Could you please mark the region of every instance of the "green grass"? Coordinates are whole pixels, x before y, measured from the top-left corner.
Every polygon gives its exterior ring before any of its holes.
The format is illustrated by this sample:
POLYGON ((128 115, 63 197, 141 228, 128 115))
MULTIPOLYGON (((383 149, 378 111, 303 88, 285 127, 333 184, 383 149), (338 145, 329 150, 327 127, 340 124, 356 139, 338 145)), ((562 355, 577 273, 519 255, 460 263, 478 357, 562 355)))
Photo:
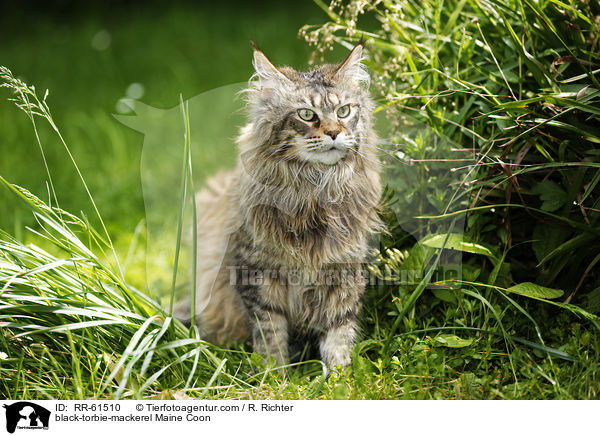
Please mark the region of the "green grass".
MULTIPOLYGON (((107 221, 117 233, 125 227, 129 233, 145 215, 140 178, 140 160, 143 144, 143 136, 124 126, 113 118, 118 100, 126 96, 126 90, 133 83, 141 83, 146 91, 140 101, 163 110, 178 106, 180 93, 187 99, 220 86, 247 81, 252 73, 250 39, 255 39, 277 62, 298 65, 306 64, 310 52, 297 37, 297 29, 307 21, 319 22, 324 15, 309 1, 292 11, 274 1, 254 5, 243 2, 215 5, 176 4, 167 8, 157 2, 144 8, 123 5, 113 8, 69 6, 70 11, 8 11, 0 33, 3 43, 0 49, 0 64, 9 68, 19 77, 36 86, 40 93, 49 90, 48 100, 63 134, 69 143, 107 221), (104 29, 109 32, 111 43, 104 51, 92 48, 93 38, 104 29), (231 9, 238 10, 239 16, 233 21, 231 9)), ((13 106, 3 105, 0 110, 0 129, 3 133, 0 145, 0 173, 13 182, 27 187, 47 199, 43 165, 30 124, 13 106)), ((72 170, 65 162, 66 156, 45 126, 40 126, 40 136, 47 148, 46 153, 49 167, 54 170, 55 181, 65 209, 89 212, 85 194, 72 170)), ((32 224, 27 212, 21 211, 17 217, 1 214, 0 227, 13 230, 21 223, 32 224)), ((9 208, 9 197, 1 193, 0 207, 9 208)))
MULTIPOLYGON (((13 29, 3 29, 10 43, 3 46, 2 61, 37 87, 38 97, 49 87, 48 108, 23 84, 6 75, 3 79, 30 98, 24 113, 8 103, 0 104, 2 211, 0 245, 0 350, 8 355, 0 361, 0 398, 95 398, 462 399, 587 399, 600 397, 600 347, 594 243, 597 161, 584 157, 596 148, 577 129, 595 130, 598 117, 589 109, 596 100, 556 96, 564 80, 594 88, 581 65, 563 64, 562 76, 552 76, 548 60, 567 53, 527 2, 517 2, 501 24, 490 10, 497 4, 471 0, 456 2, 403 2, 404 20, 381 27, 388 3, 352 22, 353 9, 328 11, 340 27, 331 42, 346 42, 345 28, 364 23, 368 31, 369 65, 383 81, 375 80, 375 92, 383 91, 379 113, 391 113, 382 154, 388 183, 386 220, 392 229, 372 270, 381 278, 404 271, 416 272, 408 282, 370 286, 365 298, 351 372, 325 377, 321 362, 309 361, 288 367, 286 376, 263 365, 247 343, 226 351, 207 343, 169 316, 170 299, 189 289, 189 279, 175 263, 178 208, 163 230, 147 233, 140 179, 142 138, 108 115, 131 82, 142 82, 148 90, 143 102, 165 109, 212 87, 246 80, 251 71, 246 39, 255 38, 277 62, 303 65, 307 51, 299 41, 287 42, 278 32, 290 32, 290 41, 316 8, 306 3, 306 15, 274 6, 250 9, 231 27, 228 9, 190 12, 186 7, 124 16, 129 26, 103 24, 102 15, 80 17, 77 26, 51 33, 43 21, 28 29, 27 37, 16 37, 13 29), (526 46, 551 80, 542 87, 522 56, 515 59, 507 24, 526 32, 526 46), (91 37, 106 26, 114 38, 110 50, 99 53, 88 49, 91 37), (466 157, 455 148, 476 149, 475 171, 459 170, 451 157, 466 157), (80 65, 94 66, 105 74, 84 76, 60 44, 79 49, 80 65), (459 258, 462 280, 444 280, 438 269, 459 258), (542 222, 563 239, 540 246, 541 226, 542 222), (519 186, 512 185, 497 159, 517 167, 519 186), (38 145, 27 111, 36 107, 45 114, 33 118, 41 139, 38 145), (588 220, 567 204, 578 192, 588 220), (452 197, 447 188, 466 176, 470 184, 452 197), (400 149, 407 156, 403 162, 389 156, 400 149), (556 124, 548 125, 546 110, 554 111, 556 124), (39 147, 46 157, 53 184, 46 172, 39 147), (147 268, 154 271, 156 282, 148 283, 147 268), (54 61, 44 61, 43 52, 55 53, 54 61), (482 33, 492 50, 477 49, 483 42, 482 33), (512 150, 504 154, 506 141, 513 141, 512 150), (565 299, 578 286, 576 295, 566 303, 565 299)), ((194 122, 177 137, 174 198, 181 195, 182 161, 184 146, 196 140, 194 122)), ((193 165, 196 189, 205 175, 216 171, 214 154, 207 153, 193 165)), ((579 50, 577 35, 567 42, 570 50, 579 50)), ((582 30, 586 21, 574 12, 569 12, 582 30)), ((199 111, 191 104, 187 115, 192 121, 199 111)), ((327 48, 327 28, 319 47, 327 48)), ((315 23, 326 19, 317 10, 315 23)), ((181 251, 180 266, 188 261, 181 251)))

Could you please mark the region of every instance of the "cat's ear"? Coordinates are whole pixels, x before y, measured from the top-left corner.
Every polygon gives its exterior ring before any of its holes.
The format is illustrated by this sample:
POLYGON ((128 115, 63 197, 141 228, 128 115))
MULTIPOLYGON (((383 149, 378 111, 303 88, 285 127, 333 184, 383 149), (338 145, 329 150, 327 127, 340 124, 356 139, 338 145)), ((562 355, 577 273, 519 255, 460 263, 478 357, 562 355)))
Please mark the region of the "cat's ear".
POLYGON ((364 84, 367 88, 369 86, 370 78, 368 71, 362 62, 363 57, 364 39, 361 39, 358 43, 352 50, 345 60, 338 65, 335 70, 335 77, 341 80, 347 80, 356 82, 360 84, 364 84))
POLYGON ((290 80, 276 67, 272 64, 266 56, 253 41, 251 41, 254 52, 253 55, 253 65, 256 71, 256 74, 262 87, 268 88, 277 85, 275 84, 290 83, 290 80))

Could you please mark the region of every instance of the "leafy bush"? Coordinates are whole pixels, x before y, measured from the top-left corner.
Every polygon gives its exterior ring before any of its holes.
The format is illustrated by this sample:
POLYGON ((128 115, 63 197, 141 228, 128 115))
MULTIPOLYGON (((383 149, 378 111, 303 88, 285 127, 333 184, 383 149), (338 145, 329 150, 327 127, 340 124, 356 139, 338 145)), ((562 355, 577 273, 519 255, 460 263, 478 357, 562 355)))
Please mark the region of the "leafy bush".
MULTIPOLYGON (((598 144, 600 140, 600 75, 600 8, 596 2, 586 1, 565 3, 555 0, 536 2, 526 0, 496 1, 474 0, 424 1, 396 0, 371 2, 357 1, 346 3, 333 1, 329 7, 317 1, 331 17, 331 22, 319 27, 307 26, 300 31, 310 43, 319 44, 317 55, 337 42, 344 44, 366 37, 369 54, 368 66, 373 70, 381 107, 395 122, 396 132, 417 121, 455 147, 473 152, 469 171, 473 177, 450 203, 467 199, 469 207, 439 216, 437 220, 466 214, 466 240, 474 241, 492 250, 497 259, 469 258, 466 263, 480 269, 479 281, 491 285, 509 286, 521 282, 534 282, 539 285, 564 290, 567 302, 575 301, 594 312, 599 311, 600 279, 598 264, 600 260, 600 169, 598 144)), ((395 192, 398 197, 405 197, 433 182, 430 176, 395 192)), ((404 165, 392 159, 385 164, 396 168, 404 165)), ((391 151, 406 150, 406 144, 398 143, 391 151)), ((454 160, 445 149, 447 161, 454 160)))
MULTIPOLYGON (((387 300, 386 310, 393 323, 384 351, 391 354, 403 348, 391 339, 401 324, 406 331, 478 331, 494 323, 494 331, 502 335, 512 357, 520 344, 545 346, 544 337, 564 350, 580 330, 572 331, 570 311, 594 329, 599 328, 600 296, 600 152, 596 145, 600 142, 600 5, 595 1, 453 0, 332 1, 330 5, 314 0, 331 17, 327 24, 305 26, 299 33, 315 48, 314 61, 337 44, 347 47, 364 37, 379 111, 386 115, 390 129, 384 132, 384 166, 388 173, 390 215, 392 233, 372 270, 381 277, 416 266, 421 272, 416 281, 375 288, 366 307, 368 329, 385 324, 380 305, 387 300), (463 253, 461 272, 457 280, 439 279, 431 272, 439 268, 435 250, 463 253), (422 225, 407 228, 408 216, 422 225), (475 301, 480 311, 470 312, 475 301), (433 292, 424 293, 427 284, 433 292)), ((546 359, 558 355, 545 349, 546 359)))

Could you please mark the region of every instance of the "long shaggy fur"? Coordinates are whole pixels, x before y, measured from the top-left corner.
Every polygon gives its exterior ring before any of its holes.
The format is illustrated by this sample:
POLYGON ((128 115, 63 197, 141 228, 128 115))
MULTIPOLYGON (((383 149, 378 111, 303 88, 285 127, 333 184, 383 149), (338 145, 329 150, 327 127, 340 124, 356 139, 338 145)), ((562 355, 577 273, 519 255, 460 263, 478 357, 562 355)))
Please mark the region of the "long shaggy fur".
POLYGON ((361 279, 362 264, 366 255, 369 235, 380 231, 382 226, 377 213, 381 191, 371 116, 373 105, 368 92, 368 75, 361 63, 362 45, 358 45, 341 64, 324 66, 309 72, 299 72, 287 67, 275 68, 261 51, 255 48, 254 57, 255 74, 247 92, 249 122, 242 130, 238 140, 240 154, 236 170, 212 180, 210 188, 198 195, 198 299, 199 325, 209 340, 224 343, 252 336, 255 350, 282 363, 287 361, 289 340, 295 335, 309 330, 318 337, 321 356, 331 366, 348 366, 356 332, 356 321, 364 285, 361 279), (297 111, 308 107, 315 115, 311 121, 304 120, 297 111), (345 115, 343 106, 348 105, 349 115, 345 115))

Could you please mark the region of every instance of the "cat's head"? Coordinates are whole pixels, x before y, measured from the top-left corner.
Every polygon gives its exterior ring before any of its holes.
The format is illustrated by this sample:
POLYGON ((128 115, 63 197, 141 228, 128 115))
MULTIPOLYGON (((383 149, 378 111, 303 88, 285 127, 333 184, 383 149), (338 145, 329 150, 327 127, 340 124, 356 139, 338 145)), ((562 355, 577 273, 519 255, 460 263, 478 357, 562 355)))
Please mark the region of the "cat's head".
POLYGON ((288 162, 293 161, 320 166, 331 166, 354 159, 362 155, 361 148, 365 147, 371 136, 371 115, 373 104, 368 93, 369 75, 361 62, 363 47, 362 42, 355 46, 346 59, 338 64, 327 64, 308 72, 301 72, 289 67, 275 67, 255 45, 253 62, 256 72, 250 82, 249 97, 249 115, 252 126, 254 141, 260 147, 264 156, 288 162))

